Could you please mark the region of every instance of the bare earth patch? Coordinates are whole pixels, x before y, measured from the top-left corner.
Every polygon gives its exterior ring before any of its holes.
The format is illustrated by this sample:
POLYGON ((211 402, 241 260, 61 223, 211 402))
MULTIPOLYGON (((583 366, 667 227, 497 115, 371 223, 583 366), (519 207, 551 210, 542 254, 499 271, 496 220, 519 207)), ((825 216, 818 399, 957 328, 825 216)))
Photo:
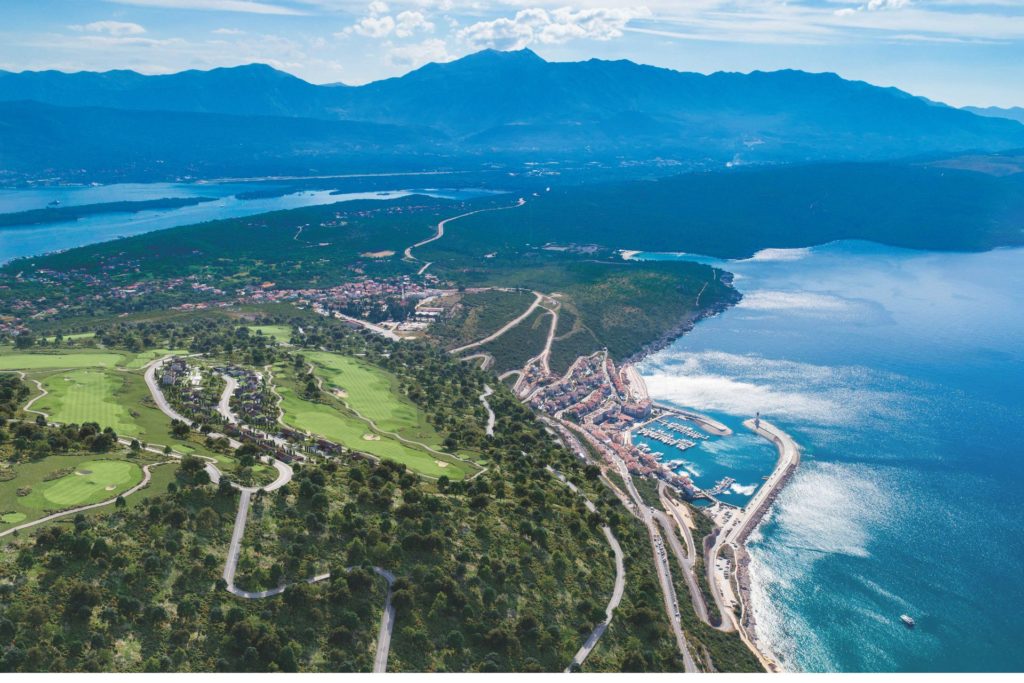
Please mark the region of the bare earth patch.
POLYGON ((381 251, 371 252, 365 252, 361 254, 362 257, 371 258, 385 258, 390 257, 395 255, 395 251, 386 250, 381 251))

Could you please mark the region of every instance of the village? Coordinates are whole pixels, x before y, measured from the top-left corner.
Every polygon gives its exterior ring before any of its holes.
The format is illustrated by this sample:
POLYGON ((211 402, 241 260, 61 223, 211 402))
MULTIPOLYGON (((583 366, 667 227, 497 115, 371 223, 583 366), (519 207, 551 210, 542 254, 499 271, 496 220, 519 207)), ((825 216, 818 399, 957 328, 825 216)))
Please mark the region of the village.
MULTIPOLYGON (((654 405, 647 395, 646 387, 633 368, 627 364, 618 368, 607 352, 603 350, 577 359, 562 377, 546 372, 539 361, 528 363, 513 388, 518 397, 540 412, 566 425, 574 425, 585 433, 589 440, 611 451, 621 459, 632 474, 664 480, 690 499, 701 494, 688 476, 674 472, 658 460, 657 454, 648 448, 635 446, 632 442, 633 431, 640 429, 649 429, 648 424, 674 412, 670 408, 654 405)), ((700 434, 687 426, 688 433, 700 434)), ((672 428, 684 427, 675 423, 672 428)))

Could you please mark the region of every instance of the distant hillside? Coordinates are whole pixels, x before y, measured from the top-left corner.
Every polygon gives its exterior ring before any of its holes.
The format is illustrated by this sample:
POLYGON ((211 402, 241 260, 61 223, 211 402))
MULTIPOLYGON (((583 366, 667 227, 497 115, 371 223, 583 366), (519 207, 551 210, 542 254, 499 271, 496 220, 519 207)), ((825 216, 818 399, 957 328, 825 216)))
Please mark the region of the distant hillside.
POLYGON ((27 175, 49 171, 62 174, 76 173, 88 178, 157 178, 181 175, 205 176, 223 174, 305 173, 311 170, 357 165, 361 169, 396 168, 415 156, 417 167, 443 143, 443 136, 428 129, 369 123, 283 117, 133 111, 99 108, 65 108, 30 102, 0 102, 0 171, 27 175))
MULTIPOLYGON (((667 157, 719 165, 734 158, 747 162, 890 159, 920 155, 999 150, 1024 147, 1024 124, 940 105, 892 88, 882 88, 825 74, 796 71, 696 74, 640 65, 627 61, 547 62, 529 50, 502 52, 486 50, 446 64, 429 64, 406 75, 361 86, 318 86, 260 64, 148 77, 128 70, 102 73, 0 72, 0 102, 6 101, 6 134, 31 141, 52 135, 52 109, 39 123, 31 116, 10 120, 11 102, 33 101, 54 106, 91 109, 86 120, 75 127, 80 136, 65 141, 75 145, 88 135, 102 135, 113 157, 147 131, 159 131, 164 118, 172 129, 191 113, 188 125, 198 139, 211 140, 223 134, 227 114, 233 117, 278 117, 279 124, 236 122, 239 129, 255 128, 261 139, 243 144, 243 162, 255 144, 265 161, 306 159, 308 166, 322 168, 324 161, 373 144, 378 155, 443 152, 447 157, 509 155, 522 159, 605 159, 667 157), (352 141, 323 121, 363 124, 352 141), (384 136, 368 133, 370 124, 392 126, 384 136)), ((8 149, 3 164, 29 169, 37 160, 8 149)), ((70 157, 50 156, 55 167, 91 159, 61 147, 70 157)), ((184 152, 211 153, 183 138, 184 152)))
POLYGON ((987 107, 983 108, 977 107, 964 107, 963 109, 977 115, 995 118, 1000 118, 1013 120, 1024 124, 1024 107, 1012 107, 1008 108, 994 107, 987 107))
POLYGON ((798 248, 846 239, 868 240, 899 247, 939 250, 985 250, 999 246, 1024 245, 1024 174, 997 177, 968 171, 907 165, 846 163, 804 165, 683 175, 652 182, 631 182, 551 189, 515 211, 468 217, 452 230, 452 240, 435 249, 459 250, 464 258, 479 257, 484 253, 510 251, 517 245, 556 242, 594 243, 612 248, 683 252, 729 258, 745 258, 764 248, 798 248))

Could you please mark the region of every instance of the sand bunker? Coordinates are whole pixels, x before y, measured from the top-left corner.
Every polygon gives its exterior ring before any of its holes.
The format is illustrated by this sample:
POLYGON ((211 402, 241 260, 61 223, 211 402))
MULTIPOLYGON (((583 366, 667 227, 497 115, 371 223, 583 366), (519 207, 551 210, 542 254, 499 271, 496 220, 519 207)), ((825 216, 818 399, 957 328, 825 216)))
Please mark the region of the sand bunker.
POLYGON ((112 485, 105 486, 105 490, 108 491, 112 491, 116 489, 116 485, 112 485))
POLYGON ((435 464, 439 467, 443 469, 449 466, 449 463, 443 461, 437 460, 435 460, 435 464))
POLYGON ((380 435, 370 433, 365 433, 362 438, 367 441, 380 441, 380 435))
POLYGON ((75 474, 77 476, 86 476, 92 474, 92 470, 82 470, 80 471, 76 471, 75 474))
POLYGON ((333 388, 331 391, 336 397, 341 398, 347 398, 348 396, 347 392, 341 389, 333 388))

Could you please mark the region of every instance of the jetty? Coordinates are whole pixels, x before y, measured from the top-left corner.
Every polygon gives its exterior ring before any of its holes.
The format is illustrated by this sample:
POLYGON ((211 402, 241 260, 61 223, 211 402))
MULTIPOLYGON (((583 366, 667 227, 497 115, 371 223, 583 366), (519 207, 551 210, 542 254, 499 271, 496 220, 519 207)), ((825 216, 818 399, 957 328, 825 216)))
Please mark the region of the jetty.
POLYGON ((750 609, 749 557, 745 547, 745 541, 758 524, 800 462, 800 450, 795 441, 786 433, 763 419, 748 419, 743 423, 745 427, 773 443, 778 451, 778 459, 774 469, 743 509, 728 516, 728 521, 718 532, 714 545, 708 552, 706 564, 709 582, 719 597, 732 593, 732 586, 721 586, 718 581, 729 581, 729 576, 717 577, 712 568, 718 566, 720 556, 724 551, 734 556, 735 576, 740 611, 738 629, 741 636, 759 656, 769 671, 778 671, 778 665, 759 647, 755 628, 756 624, 750 609))

